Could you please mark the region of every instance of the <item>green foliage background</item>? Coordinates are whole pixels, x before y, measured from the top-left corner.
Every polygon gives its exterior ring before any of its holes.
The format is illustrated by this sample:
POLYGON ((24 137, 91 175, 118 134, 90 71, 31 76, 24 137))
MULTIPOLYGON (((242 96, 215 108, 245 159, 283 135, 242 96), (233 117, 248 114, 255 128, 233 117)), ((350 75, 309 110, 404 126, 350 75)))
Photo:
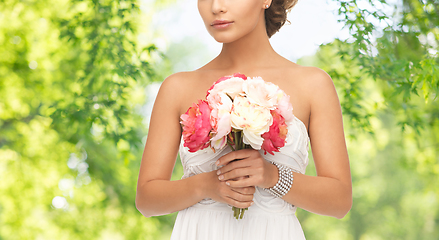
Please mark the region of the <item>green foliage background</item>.
MULTIPOLYGON (((136 210, 134 203, 137 175, 143 147, 142 139, 148 133, 143 124, 142 107, 145 102, 145 87, 150 83, 159 82, 172 72, 173 63, 182 58, 184 43, 172 45, 166 53, 160 53, 150 40, 151 34, 148 29, 153 8, 142 9, 139 1, 81 0, 3 0, 0 7, 0 239, 168 239, 176 213, 161 217, 145 218, 136 210)), ((383 0, 373 1, 333 0, 338 3, 340 20, 350 29, 352 37, 346 40, 338 40, 320 47, 316 55, 299 59, 298 64, 320 66, 332 76, 341 101, 352 171, 354 204, 349 214, 341 220, 314 214, 301 210, 297 213, 308 239, 436 239, 439 234, 439 176, 439 106, 437 97, 439 93, 439 2, 432 0, 400 0, 395 7, 383 0)), ((178 163, 172 179, 179 179, 183 173, 178 163)), ((311 163, 306 174, 316 174, 311 163)), ((166 7, 167 1, 160 1, 155 6, 166 7)), ((185 38, 186 43, 194 40, 185 38)))
POLYGON ((147 84, 158 79, 152 63, 155 47, 149 44, 140 44, 138 33, 145 19, 141 14, 138 1, 78 1, 56 0, 21 1, 7 0, 0 3, 0 126, 0 239, 157 239, 160 235, 160 220, 142 218, 134 204, 137 175, 140 157, 143 147, 141 140, 146 134, 139 112, 144 101, 144 89, 147 84))

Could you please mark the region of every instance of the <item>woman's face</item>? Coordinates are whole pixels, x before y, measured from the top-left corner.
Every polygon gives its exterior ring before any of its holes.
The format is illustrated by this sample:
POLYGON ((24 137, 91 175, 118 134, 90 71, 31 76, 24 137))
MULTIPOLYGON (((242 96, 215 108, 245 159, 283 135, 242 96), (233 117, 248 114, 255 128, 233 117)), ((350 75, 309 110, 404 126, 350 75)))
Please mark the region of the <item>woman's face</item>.
POLYGON ((258 24, 264 24, 262 15, 265 8, 266 0, 198 0, 198 9, 208 31, 215 40, 222 43, 232 42, 246 35, 255 29, 258 24))

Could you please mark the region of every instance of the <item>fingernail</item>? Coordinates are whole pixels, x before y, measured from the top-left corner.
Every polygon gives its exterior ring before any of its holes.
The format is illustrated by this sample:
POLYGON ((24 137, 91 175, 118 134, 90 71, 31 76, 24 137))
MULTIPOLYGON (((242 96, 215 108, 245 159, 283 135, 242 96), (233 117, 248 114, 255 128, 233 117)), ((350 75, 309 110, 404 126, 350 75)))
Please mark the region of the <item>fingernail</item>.
MULTIPOLYGON (((224 179, 224 175, 220 175, 218 178, 219 180, 223 180, 224 179)), ((227 182, 226 183, 227 185, 227 182)))
POLYGON ((230 183, 228 182, 226 182, 226 185, 230 186, 230 183))
POLYGON ((219 165, 219 161, 216 161, 215 165, 216 164, 218 167, 219 165))
POLYGON ((217 175, 220 175, 221 173, 221 171, 219 169, 217 172, 217 175))
POLYGON ((254 204, 254 202, 252 202, 251 201, 250 206, 254 204))

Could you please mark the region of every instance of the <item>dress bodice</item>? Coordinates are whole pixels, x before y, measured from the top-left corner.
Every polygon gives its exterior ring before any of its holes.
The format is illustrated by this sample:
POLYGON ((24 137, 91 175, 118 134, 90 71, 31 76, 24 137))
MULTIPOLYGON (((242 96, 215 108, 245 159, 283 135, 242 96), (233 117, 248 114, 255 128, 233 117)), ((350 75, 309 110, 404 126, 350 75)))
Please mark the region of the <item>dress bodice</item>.
MULTIPOLYGON (((258 150, 264 158, 269 161, 278 163, 291 168, 295 171, 304 174, 308 163, 309 138, 307 132, 306 127, 302 121, 295 116, 291 124, 287 126, 291 138, 285 146, 279 149, 281 152, 274 152, 274 156, 268 153, 264 155, 264 150, 258 150)), ((187 147, 183 147, 183 139, 181 139, 179 153, 184 172, 183 179, 200 173, 213 171, 218 169, 215 163, 218 158, 232 151, 229 146, 215 152, 210 148, 206 148, 193 153, 189 152, 187 147)), ((281 212, 287 209, 291 211, 295 211, 295 207, 281 199, 277 198, 260 188, 256 187, 256 191, 253 198, 254 203, 262 209, 269 212, 281 212)), ((210 199, 205 199, 197 203, 203 205, 219 205, 221 204, 210 199)))

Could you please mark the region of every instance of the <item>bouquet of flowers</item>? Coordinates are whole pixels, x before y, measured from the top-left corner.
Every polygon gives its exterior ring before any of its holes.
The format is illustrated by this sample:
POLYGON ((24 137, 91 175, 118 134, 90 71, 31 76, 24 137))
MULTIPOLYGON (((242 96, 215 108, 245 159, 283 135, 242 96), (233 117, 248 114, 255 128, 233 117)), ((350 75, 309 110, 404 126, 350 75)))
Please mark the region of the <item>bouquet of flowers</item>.
MULTIPOLYGON (((239 73, 235 73, 230 76, 221 77, 207 90, 206 100, 200 100, 188 109, 186 113, 180 116, 183 127, 183 134, 184 146, 188 148, 191 153, 209 147, 214 151, 221 149, 228 145, 233 151, 248 148, 259 150, 264 150, 264 154, 269 153, 273 155, 289 142, 290 137, 287 126, 294 120, 293 109, 288 95, 276 85, 265 81, 260 77, 251 78, 239 73)), ((235 219, 242 218, 245 210, 233 207, 235 219)))

